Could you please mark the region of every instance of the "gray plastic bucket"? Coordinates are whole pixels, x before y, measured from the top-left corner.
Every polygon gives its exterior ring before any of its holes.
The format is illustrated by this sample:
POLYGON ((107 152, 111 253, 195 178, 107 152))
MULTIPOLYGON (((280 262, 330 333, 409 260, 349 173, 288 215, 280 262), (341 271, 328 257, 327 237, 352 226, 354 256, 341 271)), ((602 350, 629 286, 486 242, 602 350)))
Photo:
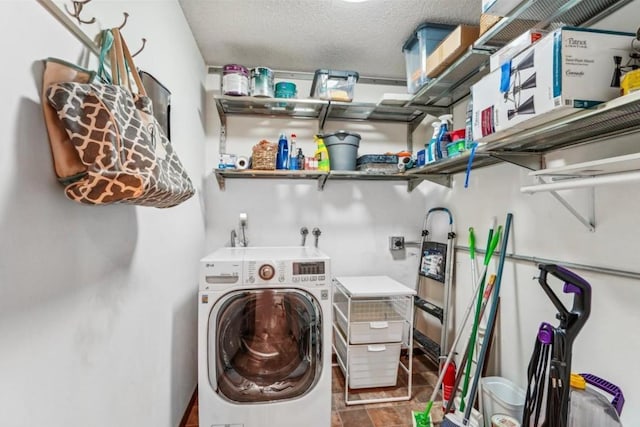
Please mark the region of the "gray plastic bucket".
POLYGON ((357 152, 361 136, 356 133, 341 130, 333 133, 323 134, 323 138, 329 154, 330 166, 330 170, 348 170, 352 171, 356 169, 357 152))

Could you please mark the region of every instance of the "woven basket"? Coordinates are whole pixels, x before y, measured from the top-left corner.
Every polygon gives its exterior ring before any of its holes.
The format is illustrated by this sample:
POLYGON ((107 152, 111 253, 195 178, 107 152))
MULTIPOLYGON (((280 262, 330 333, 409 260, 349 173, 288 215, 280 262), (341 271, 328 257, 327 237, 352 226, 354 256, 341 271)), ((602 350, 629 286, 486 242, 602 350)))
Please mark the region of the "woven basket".
POLYGON ((278 145, 265 140, 263 140, 253 147, 252 164, 251 168, 258 170, 276 170, 276 165, 277 149, 278 145))

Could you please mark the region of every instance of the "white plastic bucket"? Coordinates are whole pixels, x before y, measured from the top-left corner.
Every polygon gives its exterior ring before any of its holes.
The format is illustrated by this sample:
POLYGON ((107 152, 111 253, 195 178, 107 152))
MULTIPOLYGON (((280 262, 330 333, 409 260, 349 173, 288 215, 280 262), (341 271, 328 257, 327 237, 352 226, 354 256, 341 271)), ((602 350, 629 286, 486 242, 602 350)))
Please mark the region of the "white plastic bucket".
POLYGON ((484 423, 485 427, 491 427, 490 421, 493 415, 501 414, 510 416, 518 420, 522 420, 525 398, 525 391, 506 378, 498 377, 487 377, 481 379, 482 385, 484 423))
MULTIPOLYGON (((464 415, 458 412, 459 413, 451 413, 446 415, 440 427, 460 427, 464 426, 463 419, 464 421, 464 415)), ((472 417, 468 421, 467 427, 480 427, 476 420, 472 417)))

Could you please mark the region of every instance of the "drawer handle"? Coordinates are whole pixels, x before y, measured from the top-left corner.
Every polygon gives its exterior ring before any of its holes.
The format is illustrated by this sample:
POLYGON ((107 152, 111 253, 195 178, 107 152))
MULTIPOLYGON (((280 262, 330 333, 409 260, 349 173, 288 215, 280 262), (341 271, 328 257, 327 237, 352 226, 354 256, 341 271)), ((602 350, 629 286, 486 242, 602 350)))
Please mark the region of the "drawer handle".
POLYGON ((388 322, 384 321, 379 321, 377 322, 370 322, 370 328, 373 329, 384 329, 389 327, 389 326, 388 322))
POLYGON ((367 348, 369 352, 381 352, 386 350, 386 346, 384 345, 368 345, 367 348))

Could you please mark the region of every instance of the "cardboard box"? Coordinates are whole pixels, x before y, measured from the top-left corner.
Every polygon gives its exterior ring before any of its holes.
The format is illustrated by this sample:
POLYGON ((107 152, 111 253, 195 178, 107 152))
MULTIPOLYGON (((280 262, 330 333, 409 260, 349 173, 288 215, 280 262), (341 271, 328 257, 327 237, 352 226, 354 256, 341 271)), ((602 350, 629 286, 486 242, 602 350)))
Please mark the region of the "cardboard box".
POLYGON ((628 57, 634 34, 566 27, 548 35, 516 56, 504 66, 490 73, 472 87, 473 105, 472 125, 474 138, 479 138, 508 129, 522 130, 572 113, 581 108, 587 108, 612 99, 619 95, 619 88, 609 86, 615 67, 613 56, 628 57))
POLYGON ((482 13, 480 17, 480 26, 479 35, 481 36, 502 19, 502 17, 494 15, 482 13))
POLYGON ((516 8, 523 0, 482 0, 482 6, 481 13, 489 13, 493 15, 508 16, 512 10, 516 8))
POLYGON ((490 57, 490 71, 493 71, 497 69, 505 62, 511 59, 528 47, 539 40, 549 32, 544 30, 531 29, 522 34, 494 53, 490 57))
POLYGON ((436 77, 452 64, 475 42, 479 36, 479 27, 473 26, 460 25, 446 38, 442 42, 431 55, 427 58, 427 77, 432 78, 436 77))

